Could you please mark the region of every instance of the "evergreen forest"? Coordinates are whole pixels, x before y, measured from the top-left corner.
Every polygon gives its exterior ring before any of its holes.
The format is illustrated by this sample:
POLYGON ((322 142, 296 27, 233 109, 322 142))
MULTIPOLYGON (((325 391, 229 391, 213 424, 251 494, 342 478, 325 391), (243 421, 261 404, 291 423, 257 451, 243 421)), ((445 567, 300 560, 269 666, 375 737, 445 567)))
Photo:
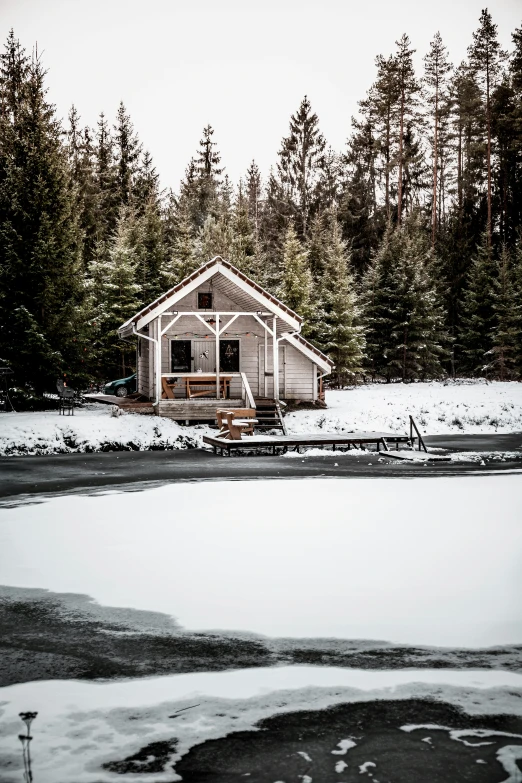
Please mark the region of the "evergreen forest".
POLYGON ((74 105, 63 124, 48 97, 48 75, 38 53, 29 54, 11 30, 0 57, 0 362, 13 368, 14 385, 36 395, 55 390, 55 378, 65 376, 79 388, 132 373, 136 347, 117 338, 116 330, 126 319, 215 255, 221 255, 305 318, 304 335, 336 362, 331 382, 340 386, 359 381, 408 381, 457 376, 510 380, 522 377, 522 25, 512 33, 511 50, 503 52, 492 15, 485 9, 470 34, 467 60, 453 64, 440 34, 435 33, 420 70, 414 67, 414 45, 406 34, 375 59, 374 80, 361 100, 342 151, 329 147, 308 96, 295 108, 270 171, 261 172, 254 158, 238 183, 230 181, 219 151, 219 136, 209 124, 203 129, 178 189, 162 190, 152 155, 143 145, 123 102, 112 117, 101 113, 95 127, 86 127, 74 105))

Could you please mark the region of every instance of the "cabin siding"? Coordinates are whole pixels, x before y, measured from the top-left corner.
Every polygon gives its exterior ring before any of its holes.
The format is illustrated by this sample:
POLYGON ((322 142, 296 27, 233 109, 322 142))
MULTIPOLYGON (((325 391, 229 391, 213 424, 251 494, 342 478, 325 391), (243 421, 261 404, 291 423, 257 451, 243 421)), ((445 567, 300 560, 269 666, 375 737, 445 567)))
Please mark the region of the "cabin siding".
MULTIPOLYGON (((240 372, 245 373, 254 397, 274 397, 272 352, 273 340, 260 323, 250 315, 237 317, 227 330, 221 335, 221 339, 237 339, 240 343, 240 372), (267 359, 265 390, 265 338, 267 359)), ((161 338, 161 374, 171 374, 171 341, 176 340, 191 340, 191 361, 190 372, 215 372, 215 359, 216 341, 211 325, 207 326, 192 314, 179 318, 161 338), (202 346, 208 346, 209 354, 206 358, 201 357, 202 346)), ((317 368, 313 361, 283 339, 278 342, 279 358, 279 398, 286 399, 313 400, 317 398, 317 368)), ((213 318, 216 311, 246 311, 259 312, 259 305, 253 301, 251 307, 241 306, 216 287, 212 288, 207 281, 176 303, 170 315, 164 313, 160 322, 164 329, 175 317, 174 313, 198 311, 203 319, 213 318), (211 291, 213 295, 212 309, 198 310, 198 293, 211 291)), ((157 414, 179 419, 193 419, 197 414, 202 418, 213 418, 217 401, 215 397, 201 398, 197 400, 185 400, 185 388, 181 385, 173 389, 175 400, 162 400, 155 409, 157 414)), ((155 397, 155 379, 156 345, 148 340, 140 339, 141 346, 137 360, 138 378, 138 391, 151 399, 155 397)), ((229 405, 232 400, 237 404, 243 395, 242 384, 240 377, 234 377, 231 383, 229 405)), ((159 321, 156 317, 150 324, 149 337, 157 339, 159 332, 159 321)), ((220 315, 220 328, 231 319, 232 315, 220 315)), ((286 326, 280 319, 278 323, 279 337, 286 326)), ((274 327, 271 315, 266 320, 270 328, 274 327)))
POLYGON ((137 375, 138 379, 137 391, 141 394, 147 397, 151 397, 151 390, 149 372, 149 341, 145 339, 138 339, 137 375))

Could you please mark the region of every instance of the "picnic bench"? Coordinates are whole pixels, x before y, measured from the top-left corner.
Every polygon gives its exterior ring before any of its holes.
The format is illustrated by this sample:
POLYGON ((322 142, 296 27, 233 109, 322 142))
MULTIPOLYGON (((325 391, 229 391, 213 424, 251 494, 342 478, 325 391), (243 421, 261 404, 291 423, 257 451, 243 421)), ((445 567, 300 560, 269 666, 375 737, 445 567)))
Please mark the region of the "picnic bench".
MULTIPOLYGON (((190 373, 192 374, 181 374, 174 377, 162 377, 162 399, 175 399, 174 388, 179 387, 185 387, 185 391, 186 399, 205 396, 211 393, 216 393, 217 382, 216 381, 216 374, 190 373)), ((232 375, 220 375, 219 382, 220 392, 220 396, 225 399, 230 396, 230 384, 232 379, 232 375)))
POLYGON ((219 430, 217 438, 228 440, 241 440, 243 434, 253 435, 254 426, 257 422, 255 409, 249 408, 238 409, 217 409, 216 414, 219 430))

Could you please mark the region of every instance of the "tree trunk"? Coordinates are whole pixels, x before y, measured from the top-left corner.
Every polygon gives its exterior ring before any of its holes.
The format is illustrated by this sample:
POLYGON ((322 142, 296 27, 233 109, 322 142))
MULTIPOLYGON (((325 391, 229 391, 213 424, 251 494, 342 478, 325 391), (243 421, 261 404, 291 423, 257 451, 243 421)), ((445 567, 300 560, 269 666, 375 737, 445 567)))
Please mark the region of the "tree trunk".
POLYGON ((403 377, 402 379, 404 383, 406 379, 407 352, 407 337, 408 331, 407 326, 405 326, 404 331, 404 335, 403 358, 403 377))
POLYGON ((387 108, 386 131, 386 153, 385 160, 386 164, 385 173, 385 198, 387 221, 389 224, 391 215, 390 214, 390 116, 391 108, 389 103, 387 108))
POLYGON ((402 208, 402 194, 403 162, 403 142, 404 120, 404 102, 405 98, 404 93, 404 84, 401 89, 401 102, 400 117, 399 140, 399 162, 398 185, 397 221, 398 226, 401 224, 402 208))
POLYGON ((458 204, 459 226, 462 222, 463 194, 462 171, 462 123, 459 117, 458 145, 458 171, 457 176, 458 198, 458 204))
POLYGON ((432 247, 435 248, 437 225, 437 176, 438 150, 437 146, 438 138, 438 82, 436 86, 435 99, 434 134, 433 168, 433 193, 432 216, 432 247))
POLYGON ((491 128, 490 105, 490 87, 489 64, 489 60, 486 67, 486 108, 487 130, 487 186, 488 190, 487 201, 487 227, 488 247, 491 248, 492 234, 492 216, 491 193, 491 128))

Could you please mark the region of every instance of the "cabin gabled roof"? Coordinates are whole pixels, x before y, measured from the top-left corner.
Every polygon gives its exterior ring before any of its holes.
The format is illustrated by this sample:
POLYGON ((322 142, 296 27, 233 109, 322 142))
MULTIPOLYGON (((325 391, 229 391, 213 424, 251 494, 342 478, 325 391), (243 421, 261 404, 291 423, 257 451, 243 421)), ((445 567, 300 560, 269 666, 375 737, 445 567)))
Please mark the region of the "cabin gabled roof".
POLYGON ((314 362, 326 373, 330 373, 334 366, 334 362, 325 354, 318 349, 300 334, 296 333, 284 334, 284 339, 307 356, 310 360, 314 362))
POLYGON ((231 264, 220 257, 216 256, 208 262, 200 267, 189 276, 134 315, 118 329, 120 335, 128 331, 134 323, 139 330, 159 315, 166 311, 178 301, 200 285, 217 274, 221 274, 257 301, 262 308, 281 318, 293 329, 298 329, 302 322, 302 318, 282 302, 245 275, 231 264))
MULTIPOLYGON (((236 296, 249 297, 257 302, 262 309, 272 313, 288 325, 289 331, 283 330, 281 336, 288 342, 314 362, 326 373, 330 372, 334 364, 331 359, 297 333, 301 326, 303 319, 281 301, 260 286, 231 264, 220 257, 216 256, 168 291, 143 308, 119 327, 118 334, 123 337, 129 334, 134 326, 138 329, 143 328, 155 318, 165 312, 192 291, 219 273, 224 279, 226 289, 235 286, 236 296)), ((229 296, 234 296, 230 291, 226 290, 229 296)))

